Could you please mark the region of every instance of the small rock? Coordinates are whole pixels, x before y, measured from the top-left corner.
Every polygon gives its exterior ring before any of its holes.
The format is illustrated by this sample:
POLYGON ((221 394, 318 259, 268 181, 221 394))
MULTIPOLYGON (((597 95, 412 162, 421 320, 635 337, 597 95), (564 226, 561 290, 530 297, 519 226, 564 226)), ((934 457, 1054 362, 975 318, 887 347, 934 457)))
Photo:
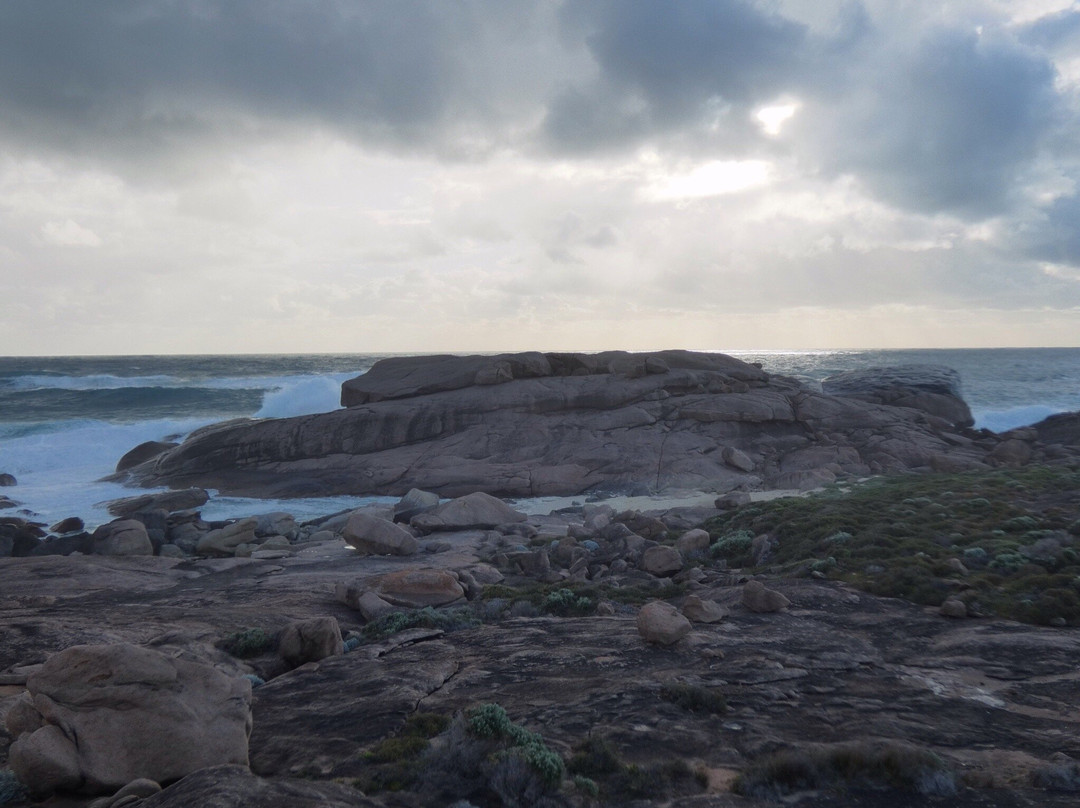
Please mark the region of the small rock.
POLYGON ((275 536, 288 536, 297 534, 298 527, 293 516, 285 512, 272 512, 257 516, 257 523, 255 529, 255 535, 260 537, 275 536))
POLYGON ((388 573, 378 577, 371 582, 371 589, 384 600, 394 605, 416 608, 445 605, 464 598, 465 592, 456 577, 447 571, 432 569, 411 569, 388 573))
POLYGON ((415 554, 420 549, 416 538, 407 530, 389 521, 358 512, 351 515, 342 530, 342 536, 348 544, 361 551, 377 555, 391 555, 406 556, 415 554))
POLYGON ((326 616, 291 623, 284 628, 278 641, 278 654, 293 667, 345 653, 339 625, 335 617, 326 616))
POLYGON ((719 510, 729 510, 737 508, 750 503, 751 499, 750 495, 745 492, 730 492, 717 498, 714 502, 714 507, 719 510))
POLYGON ((118 520, 98 527, 92 536, 93 554, 109 556, 153 555, 153 546, 145 528, 141 522, 134 520, 118 520))
POLYGON ((404 495, 394 506, 392 521, 408 523, 413 517, 432 510, 440 504, 440 499, 437 494, 413 488, 404 495))
POLYGON ((734 468, 748 473, 753 471, 755 467, 754 461, 744 452, 733 447, 725 447, 722 452, 721 456, 725 463, 734 468))
POLYGON ((683 615, 693 622, 710 624, 718 622, 728 615, 728 610, 713 600, 707 600, 695 595, 688 595, 681 610, 683 615))
POLYGON ((258 521, 255 517, 249 517, 203 535, 198 541, 196 548, 196 552, 201 555, 230 556, 235 555, 236 549, 241 544, 255 544, 255 536, 254 531, 258 521))
POLYGON ((444 530, 492 529, 500 525, 527 521, 527 516, 523 513, 515 510, 497 498, 482 492, 478 492, 451 500, 431 510, 413 517, 409 524, 424 532, 444 530))
POLYGON ((662 545, 658 545, 647 549, 643 552, 639 564, 640 569, 658 577, 669 577, 680 571, 683 565, 683 559, 679 550, 673 547, 662 545))
POLYGON ((8 473, 0 473, 0 487, 10 487, 18 485, 15 477, 8 473))
POLYGON ((761 613, 768 613, 777 612, 787 607, 791 602, 781 593, 767 588, 759 581, 751 580, 744 585, 742 593, 742 604, 751 611, 761 613))
POLYGON ((942 616, 954 618, 964 618, 968 616, 967 606, 963 601, 956 598, 949 598, 944 601, 939 610, 942 616))
POLYGON ((671 645, 677 642, 688 634, 692 627, 690 621, 673 606, 663 601, 655 601, 645 605, 639 610, 636 621, 636 625, 640 635, 646 642, 664 645, 671 645))
POLYGON ((63 534, 79 532, 85 529, 84 521, 81 518, 72 516, 64 519, 56 523, 49 528, 49 532, 56 534, 63 534))
POLYGON ((967 575, 969 571, 967 567, 963 564, 961 560, 957 558, 950 558, 947 562, 947 566, 954 571, 961 575, 967 575))
POLYGON ((676 547, 680 552, 685 553, 702 552, 708 549, 711 543, 711 539, 710 534, 705 530, 699 528, 685 532, 676 542, 676 547))

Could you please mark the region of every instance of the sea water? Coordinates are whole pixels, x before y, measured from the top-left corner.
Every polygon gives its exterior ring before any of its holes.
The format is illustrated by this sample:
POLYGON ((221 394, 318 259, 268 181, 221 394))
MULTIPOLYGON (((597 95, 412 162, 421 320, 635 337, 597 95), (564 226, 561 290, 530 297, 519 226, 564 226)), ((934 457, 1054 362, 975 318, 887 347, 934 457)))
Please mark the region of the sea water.
MULTIPOLYGON (((49 523, 76 514, 93 526, 111 518, 101 503, 141 491, 98 481, 113 471, 118 459, 131 448, 147 440, 177 439, 206 424, 237 417, 271 418, 325 412, 339 407, 340 383, 368 370, 382 355, 344 355, 181 356, 0 358, 0 471, 15 475, 19 485, 0 491, 20 504, 0 514, 18 514, 49 523)), ((760 362, 768 372, 817 380, 845 370, 910 363, 947 365, 960 372, 964 396, 976 419, 976 426, 1001 431, 1038 421, 1055 412, 1080 410, 1080 348, 956 350, 759 352, 728 351, 746 362, 760 362)), ((203 508, 204 518, 214 519, 284 510, 303 520, 376 501, 380 498, 340 497, 279 501, 215 497, 203 508)))

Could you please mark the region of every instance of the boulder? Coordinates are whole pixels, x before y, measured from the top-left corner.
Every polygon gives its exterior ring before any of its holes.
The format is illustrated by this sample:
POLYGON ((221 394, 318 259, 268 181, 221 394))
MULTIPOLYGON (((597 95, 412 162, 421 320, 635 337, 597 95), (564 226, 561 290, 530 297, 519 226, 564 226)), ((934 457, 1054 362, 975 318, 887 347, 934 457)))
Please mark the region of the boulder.
POLYGON ((49 532, 56 534, 64 534, 80 532, 84 530, 85 526, 83 520, 78 517, 68 517, 56 523, 49 527, 49 532))
POLYGON ((786 608, 791 603, 782 593, 766 588, 760 581, 750 580, 744 586, 742 592, 742 605, 753 612, 764 613, 778 612, 786 608))
POLYGON ((114 521, 98 527, 92 535, 92 552, 97 555, 114 556, 153 555, 154 551, 152 543, 143 524, 136 520, 128 519, 114 521))
POLYGON ((337 618, 327 616, 292 622, 283 629, 278 639, 278 653, 284 661, 293 667, 344 653, 344 644, 337 618))
POLYGON ((685 533, 676 540, 676 548, 684 554, 707 551, 711 543, 711 538, 709 533, 705 529, 696 528, 685 533))
POLYGON ((182 490, 176 490, 153 494, 146 494, 109 501, 106 506, 111 515, 119 517, 130 517, 139 512, 162 509, 168 512, 197 508, 209 501, 209 494, 203 488, 189 488, 182 490))
POLYGON ((744 452, 731 446, 723 448, 722 457, 725 463, 734 468, 746 472, 751 472, 755 469, 755 464, 752 458, 744 452))
POLYGON ((258 515, 254 534, 259 537, 278 536, 284 536, 290 538, 296 536, 298 532, 298 526, 293 516, 286 512, 279 511, 258 515))
POLYGON ((669 577, 680 571, 683 565, 683 558, 679 550, 673 547, 662 545, 646 548, 642 554, 639 564, 639 569, 659 577, 669 577))
POLYGON ((968 615, 968 610, 966 604, 961 600, 957 598, 947 598, 940 607, 939 611, 941 615, 952 618, 966 618, 968 615))
POLYGON ((209 532, 199 538, 195 551, 198 555, 227 556, 234 555, 237 548, 242 544, 255 544, 255 528, 258 520, 254 517, 249 517, 209 532))
POLYGON ((0 517, 0 556, 24 556, 31 555, 40 544, 40 540, 46 535, 39 524, 16 517, 0 517))
POLYGON ((685 598, 681 611, 684 616, 692 622, 711 624, 718 622, 728 615, 728 610, 713 600, 704 599, 696 595, 690 595, 685 598))
POLYGON ((455 576, 447 571, 427 568, 396 571, 379 576, 371 581, 370 589, 385 601, 393 605, 414 608, 446 605, 465 598, 465 591, 455 576))
POLYGON ((729 510, 744 506, 751 502, 751 498, 749 493, 739 491, 737 492, 729 492, 717 498, 714 502, 714 507, 719 510, 729 510))
POLYGON ((117 463, 115 468, 115 472, 122 472, 154 458, 168 450, 177 446, 177 442, 155 441, 146 441, 133 448, 123 455, 117 463))
POLYGON ((975 423, 970 411, 962 397, 959 373, 952 369, 941 365, 912 364, 899 366, 873 368, 846 372, 827 377, 822 382, 823 392, 830 395, 848 397, 869 402, 917 409, 943 419, 954 426, 967 427, 975 423))
POLYGON ((672 645, 687 635, 691 629, 690 621, 684 616, 672 605, 662 601, 655 601, 645 605, 639 610, 636 620, 637 629, 640 635, 646 642, 663 645, 672 645))
POLYGON ((57 555, 67 556, 77 552, 87 555, 94 553, 94 540, 92 535, 86 532, 66 534, 62 536, 51 536, 37 543, 28 554, 34 556, 57 555))
POLYGON ((395 504, 393 511, 393 521, 408 523, 413 517, 436 508, 440 503, 440 498, 437 494, 412 488, 395 504))
POLYGON ((997 464, 1016 467, 1024 465, 1031 461, 1034 455, 1034 450, 1028 441, 1013 438, 1005 440, 995 446, 988 455, 989 459, 997 464))
POLYGON ((526 521, 527 517, 524 513, 515 510, 499 499, 483 492, 476 492, 465 496, 459 497, 418 515, 411 520, 411 525, 424 532, 468 530, 475 529, 492 529, 500 525, 526 521))
POLYGON ((360 512, 351 514, 340 534, 348 544, 360 551, 376 555, 391 555, 406 556, 415 554, 419 550, 418 540, 408 531, 395 523, 360 512))
POLYGON ((246 678, 231 677, 211 667, 129 644, 73 646, 51 656, 38 671, 28 676, 27 689, 35 716, 24 708, 7 725, 14 738, 7 761, 18 778, 43 797, 57 790, 77 790, 89 794, 110 793, 140 778, 166 783, 203 768, 224 763, 247 764, 251 716, 251 684, 246 678))
POLYGON ((10 487, 18 485, 15 477, 9 473, 0 473, 0 487, 10 487))

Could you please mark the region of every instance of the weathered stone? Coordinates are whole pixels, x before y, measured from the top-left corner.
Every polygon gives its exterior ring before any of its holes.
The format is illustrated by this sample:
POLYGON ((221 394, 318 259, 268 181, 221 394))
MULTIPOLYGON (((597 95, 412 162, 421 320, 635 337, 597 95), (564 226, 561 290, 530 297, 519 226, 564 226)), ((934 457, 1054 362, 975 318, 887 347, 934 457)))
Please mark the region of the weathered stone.
POLYGON ((791 602, 782 593, 766 588, 760 581, 752 580, 743 585, 742 596, 742 604, 751 611, 762 613, 768 613, 780 611, 788 606, 791 602))
POLYGON ((123 808, 128 805, 132 805, 146 798, 162 791, 161 785, 155 781, 145 778, 140 778, 129 783, 111 796, 98 799, 90 803, 89 808, 123 808))
POLYGON ((452 500, 414 517, 410 522, 413 527, 425 532, 482 529, 491 529, 500 525, 518 522, 524 522, 527 518, 525 514, 515 510, 497 498, 482 492, 476 492, 452 500))
POLYGON ((250 684, 246 679, 228 676, 208 666, 127 644, 74 646, 51 656, 37 673, 30 676, 26 685, 41 716, 42 727, 16 736, 9 752, 9 763, 18 778, 43 796, 59 789, 78 789, 87 793, 111 793, 137 779, 146 778, 160 782, 174 780, 200 768, 221 763, 247 763, 248 737, 251 727, 250 684))
POLYGON ((168 512, 196 508, 206 503, 209 499, 208 493, 203 488, 189 488, 182 490, 176 490, 153 494, 147 494, 115 500, 106 503, 109 513, 118 517, 130 517, 139 512, 162 509, 168 512))
POLYGON ((430 568, 403 570, 384 574, 371 581, 371 590, 384 600, 393 605, 415 608, 446 605, 464 598, 465 592, 455 576, 450 572, 430 568))
POLYGON ((64 534, 84 531, 85 526, 83 520, 78 517, 68 517, 50 526, 49 532, 56 534, 64 534))
POLYGON ((8 473, 0 473, 0 487, 10 487, 18 485, 15 477, 8 473))
POLYGON ((955 370, 937 365, 903 365, 850 371, 827 377, 821 382, 825 394, 855 398, 863 401, 918 409, 944 419, 955 426, 970 426, 975 422, 961 394, 959 374, 955 370))
POLYGON ((98 527, 92 535, 92 552, 97 555, 116 556, 145 555, 154 555, 153 546, 145 528, 141 522, 134 520, 118 520, 98 527))
POLYGON ((120 472, 127 470, 156 457, 168 450, 177 446, 177 442, 153 441, 146 441, 133 448, 123 455, 116 464, 115 471, 120 472))
POLYGON ((279 511, 258 515, 254 532, 257 537, 280 536, 291 537, 296 535, 298 531, 297 523, 291 514, 279 511))
POLYGON ((698 528, 686 532, 676 540, 676 547, 681 553, 686 554, 706 551, 709 547, 711 543, 711 538, 708 531, 698 528))
POLYGON ((720 510, 728 510, 741 507, 751 502, 751 497, 747 492, 730 492, 717 498, 714 503, 714 507, 720 510))
POLYGON ((671 645, 677 642, 688 634, 692 628, 689 620, 678 611, 674 606, 662 601, 655 601, 645 605, 639 610, 636 621, 636 625, 640 635, 646 642, 664 645, 671 645))
POLYGON ((282 630, 278 643, 278 654, 289 664, 294 667, 305 663, 319 660, 344 653, 343 638, 336 618, 327 616, 301 621, 296 621, 289 624, 282 630))
POLYGON ((968 610, 966 604, 961 600, 957 598, 949 598, 944 601, 939 610, 941 615, 952 618, 964 618, 968 616, 968 610))
POLYGON ((989 453, 989 459, 997 464, 1009 466, 1021 466, 1030 462, 1034 454, 1034 450, 1029 442, 1017 439, 1007 439, 996 445, 989 453))
POLYGON ((755 465, 753 459, 744 452, 736 448, 728 446, 724 448, 722 455, 724 462, 732 467, 745 472, 750 472, 754 471, 755 465))
POLYGON ((406 556, 415 554, 419 548, 417 540, 409 531, 394 523, 358 511, 350 516, 341 533, 346 542, 360 551, 378 555, 391 555, 406 556))
POLYGON ((254 532, 258 519, 251 517, 238 521, 219 529, 213 530, 200 537, 196 546, 196 553, 200 555, 231 556, 235 554, 237 547, 244 544, 255 544, 255 538, 254 532))
POLYGON ((704 599, 696 595, 688 595, 683 604, 681 611, 686 618, 693 622, 709 624, 719 622, 728 615, 728 611, 724 607, 712 600, 704 599))
POLYGON ((640 569, 658 577, 669 577, 680 571, 683 565, 683 558, 678 549, 664 545, 658 545, 646 549, 642 554, 639 564, 640 569))
POLYGON ((393 521, 408 523, 413 517, 436 508, 440 503, 440 498, 437 494, 413 488, 404 495, 394 507, 393 512, 393 521))
POLYGON ((664 522, 658 518, 635 511, 627 511, 614 517, 615 521, 624 525, 632 532, 647 539, 658 539, 666 535, 668 529, 664 522))

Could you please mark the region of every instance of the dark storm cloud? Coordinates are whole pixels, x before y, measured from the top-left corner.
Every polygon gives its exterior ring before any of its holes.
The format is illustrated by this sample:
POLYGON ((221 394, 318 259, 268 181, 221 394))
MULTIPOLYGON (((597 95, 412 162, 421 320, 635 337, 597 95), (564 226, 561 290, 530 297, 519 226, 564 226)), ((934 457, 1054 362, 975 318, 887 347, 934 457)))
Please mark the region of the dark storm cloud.
POLYGON ((1041 143, 1056 126, 1064 122, 1062 106, 1054 88, 1055 69, 1046 57, 1003 38, 980 37, 975 31, 939 30, 926 33, 911 47, 883 47, 876 59, 869 57, 854 68, 845 96, 813 110, 808 124, 819 129, 810 136, 824 165, 837 173, 850 172, 861 178, 881 198, 905 208, 929 212, 946 211, 978 217, 1006 211, 1041 143))
POLYGON ((508 4, 395 2, 391 3, 324 2, 315 4, 272 0, 232 0, 220 3, 183 0, 152 3, 15 0, 0 5, 0 125, 12 136, 67 149, 152 148, 234 127, 295 123, 336 127, 370 143, 405 146, 443 146, 456 127, 480 123, 488 132, 516 103, 499 81, 515 79, 513 64, 494 77, 474 68, 477 62, 500 60, 503 48, 515 47, 516 25, 534 12, 508 4))
POLYGON ((1030 257, 1051 263, 1080 267, 1080 195, 1073 194, 1056 200, 1045 210, 1021 227, 1014 240, 1030 257))
POLYGON ((327 130, 364 145, 456 159, 478 158, 512 147, 534 158, 625 151, 647 145, 703 160, 786 153, 798 159, 801 172, 856 176, 871 194, 895 206, 930 213, 945 211, 975 218, 1006 212, 1049 135, 1071 124, 1047 51, 1073 35, 1079 14, 1065 13, 1012 31, 1001 25, 979 36, 971 23, 929 30, 916 5, 900 28, 887 30, 861 2, 843 3, 834 24, 812 30, 779 14, 773 4, 746 0, 567 0, 563 3, 469 0, 455 3, 264 0, 162 0, 150 4, 113 0, 13 0, 0 4, 0 137, 8 147, 104 157, 117 167, 159 157, 162 165, 186 153, 195 164, 222 142, 254 143, 292 131, 327 130), (778 141, 769 139, 752 118, 754 110, 787 96, 803 104, 778 141))
POLYGON ((557 149, 592 151, 605 145, 620 145, 698 123, 722 105, 736 105, 744 109, 788 88, 806 38, 805 27, 742 2, 638 0, 630 4, 616 0, 573 0, 563 7, 562 27, 565 37, 584 40, 600 71, 592 83, 571 87, 554 99, 545 122, 546 135, 557 149))

